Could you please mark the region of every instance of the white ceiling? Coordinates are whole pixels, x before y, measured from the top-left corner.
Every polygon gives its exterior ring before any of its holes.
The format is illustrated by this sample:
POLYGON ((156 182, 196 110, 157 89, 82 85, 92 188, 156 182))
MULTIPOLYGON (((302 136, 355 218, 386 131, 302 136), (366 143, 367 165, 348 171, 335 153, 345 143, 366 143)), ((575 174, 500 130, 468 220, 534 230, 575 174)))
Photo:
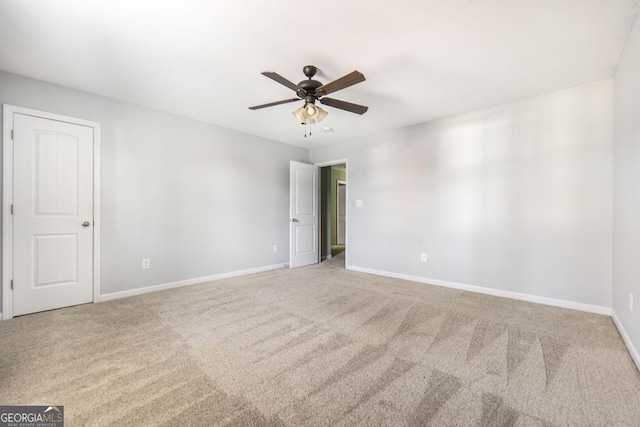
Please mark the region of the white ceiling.
POLYGON ((606 78, 612 76, 636 14, 640 0, 324 0, 320 2, 247 0, 154 0, 3 0, 0 4, 0 69, 208 122, 271 139, 308 148, 338 142, 606 78), (296 102, 253 112, 246 107, 292 97, 294 92, 259 74, 263 71, 275 71, 296 83, 305 78, 301 68, 309 63, 321 69, 316 79, 326 83, 357 68, 368 80, 330 96, 371 107, 363 117, 326 106, 329 114, 308 139, 291 113, 299 106, 296 102), (326 125, 335 131, 321 132, 326 125))

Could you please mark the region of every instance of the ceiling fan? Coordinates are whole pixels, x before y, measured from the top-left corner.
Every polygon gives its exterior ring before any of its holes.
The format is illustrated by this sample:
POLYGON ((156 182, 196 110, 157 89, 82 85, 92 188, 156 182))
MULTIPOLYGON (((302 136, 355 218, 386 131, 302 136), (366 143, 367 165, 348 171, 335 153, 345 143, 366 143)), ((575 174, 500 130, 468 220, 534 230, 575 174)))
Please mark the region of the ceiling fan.
POLYGON ((312 124, 317 123, 329 114, 314 103, 318 100, 321 104, 362 115, 368 110, 368 107, 348 102, 326 97, 324 96, 346 88, 361 82, 365 80, 364 75, 358 71, 354 71, 329 83, 323 84, 313 78, 317 72, 317 67, 309 65, 303 68, 303 72, 308 79, 300 82, 297 85, 278 74, 274 72, 262 72, 262 74, 283 85, 294 91, 297 97, 255 106, 249 107, 252 111, 264 108, 297 101, 304 100, 304 106, 300 108, 293 113, 303 124, 312 124))

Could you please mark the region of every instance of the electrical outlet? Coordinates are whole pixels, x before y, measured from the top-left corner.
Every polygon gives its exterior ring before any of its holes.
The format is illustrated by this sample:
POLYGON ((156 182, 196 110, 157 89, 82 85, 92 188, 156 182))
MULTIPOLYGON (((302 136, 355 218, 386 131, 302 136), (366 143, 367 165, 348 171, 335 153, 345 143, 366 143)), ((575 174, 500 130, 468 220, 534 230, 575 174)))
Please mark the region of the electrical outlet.
POLYGON ((277 245, 273 245, 273 252, 276 253, 278 252, 278 247, 277 245))
POLYGON ((150 269, 150 259, 142 259, 142 269, 150 269))
POLYGON ((633 293, 629 293, 629 308, 632 313, 633 311, 633 293))
POLYGON ((427 255, 426 253, 422 253, 421 256, 421 261, 426 263, 427 261, 427 255))

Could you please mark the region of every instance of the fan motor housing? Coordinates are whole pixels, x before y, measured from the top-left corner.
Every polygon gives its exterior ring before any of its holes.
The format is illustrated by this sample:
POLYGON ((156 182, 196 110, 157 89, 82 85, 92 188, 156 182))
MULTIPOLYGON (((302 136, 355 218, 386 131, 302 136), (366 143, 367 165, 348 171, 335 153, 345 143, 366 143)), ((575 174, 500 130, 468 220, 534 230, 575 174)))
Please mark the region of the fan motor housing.
MULTIPOLYGON (((303 72, 308 79, 309 80, 304 80, 298 83, 298 87, 302 89, 306 92, 305 101, 313 103, 316 99, 316 89, 322 86, 322 83, 318 81, 312 79, 317 72, 317 67, 312 65, 308 65, 303 68, 303 72)), ((298 95, 302 98, 303 96, 298 95)))
POLYGON ((302 88, 303 89, 309 94, 315 93, 316 89, 322 86, 321 82, 314 80, 310 79, 308 80, 304 80, 299 83, 298 82, 298 87, 302 88))

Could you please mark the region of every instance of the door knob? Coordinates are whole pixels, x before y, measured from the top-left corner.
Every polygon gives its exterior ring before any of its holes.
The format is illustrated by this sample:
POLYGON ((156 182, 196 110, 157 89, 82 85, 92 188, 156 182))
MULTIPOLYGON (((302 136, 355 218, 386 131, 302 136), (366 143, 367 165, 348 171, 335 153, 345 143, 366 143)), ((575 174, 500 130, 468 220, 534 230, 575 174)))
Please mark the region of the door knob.
POLYGON ((83 228, 84 227, 87 227, 91 224, 87 221, 86 221, 82 223, 83 228))
POLYGON ((299 222, 299 220, 295 218, 293 218, 292 217, 291 222, 299 222))

